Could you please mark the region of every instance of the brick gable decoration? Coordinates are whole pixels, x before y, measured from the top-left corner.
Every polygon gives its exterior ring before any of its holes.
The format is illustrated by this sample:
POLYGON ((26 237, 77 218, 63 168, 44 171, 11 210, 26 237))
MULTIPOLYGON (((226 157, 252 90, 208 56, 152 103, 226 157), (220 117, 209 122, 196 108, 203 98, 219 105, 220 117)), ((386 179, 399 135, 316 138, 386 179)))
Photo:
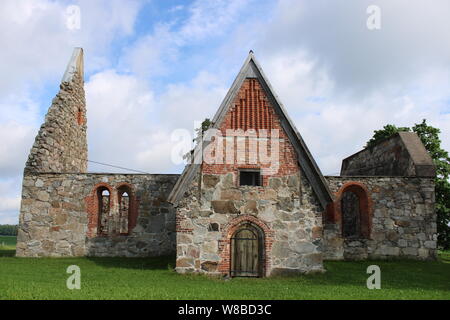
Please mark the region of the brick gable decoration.
MULTIPOLYGON (((231 128, 244 130, 249 128, 261 130, 262 126, 267 126, 274 129, 273 123, 274 119, 273 115, 277 114, 279 121, 279 126, 285 134, 295 151, 299 165, 304 172, 312 187, 321 205, 325 209, 332 200, 332 196, 327 184, 321 172, 299 132, 288 116, 285 110, 264 74, 252 51, 250 51, 240 71, 212 120, 212 129, 219 129, 225 121, 227 128, 231 128), (229 109, 234 110, 229 115, 229 109)), ((193 163, 186 166, 180 178, 169 196, 168 201, 175 204, 179 201, 196 175, 200 167, 200 163, 193 163)), ((198 154, 203 154, 203 147, 209 143, 205 140, 202 145, 198 144, 194 151, 194 159, 202 158, 198 154)))

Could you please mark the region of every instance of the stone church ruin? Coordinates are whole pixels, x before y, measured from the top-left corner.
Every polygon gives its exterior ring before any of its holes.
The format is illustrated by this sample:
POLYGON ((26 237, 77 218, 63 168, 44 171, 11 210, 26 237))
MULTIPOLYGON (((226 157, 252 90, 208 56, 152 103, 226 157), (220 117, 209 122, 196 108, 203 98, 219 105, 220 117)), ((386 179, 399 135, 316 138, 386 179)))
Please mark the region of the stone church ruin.
POLYGON ((30 152, 24 171, 17 250, 18 257, 108 256, 135 257, 176 255, 176 270, 181 273, 192 272, 234 276, 261 277, 286 273, 323 271, 323 260, 382 259, 400 257, 424 260, 436 259, 436 224, 434 183, 435 167, 416 133, 402 132, 343 160, 340 176, 323 176, 305 143, 271 86, 251 51, 213 119, 211 128, 221 136, 196 147, 193 151, 194 157, 209 147, 216 161, 191 161, 181 174, 123 174, 87 172, 87 125, 83 67, 83 50, 76 47, 61 83, 59 93, 54 98, 30 152), (270 140, 269 153, 278 152, 276 166, 248 151, 254 146, 259 152, 263 143, 270 140))

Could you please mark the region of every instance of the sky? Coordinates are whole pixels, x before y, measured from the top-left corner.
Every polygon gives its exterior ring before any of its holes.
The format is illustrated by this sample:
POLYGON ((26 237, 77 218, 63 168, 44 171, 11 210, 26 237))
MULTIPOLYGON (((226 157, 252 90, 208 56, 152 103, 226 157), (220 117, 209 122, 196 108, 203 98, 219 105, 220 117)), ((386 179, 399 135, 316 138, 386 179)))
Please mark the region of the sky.
MULTIPOLYGON (((450 12, 450 2, 446 0, 370 0, 317 0, 313 1, 301 0, 197 0, 193 1, 119 0, 1 0, 0 6, 0 129, 0 223, 18 223, 23 168, 37 132, 54 97, 74 47, 83 47, 85 60, 85 86, 87 103, 89 159, 151 173, 180 173, 184 165, 171 162, 173 145, 172 134, 179 129, 193 131, 195 123, 214 115, 249 51, 253 50, 265 73, 325 175, 338 175, 342 159, 360 150, 376 130, 389 123, 399 126, 412 126, 426 118, 428 123, 441 129, 442 147, 450 151, 450 12), (368 29, 367 20, 372 16, 366 9, 371 5, 379 7, 380 29, 368 29), (79 26, 73 14, 79 10, 79 26)), ((97 172, 122 172, 113 168, 91 164, 89 170, 97 172)))

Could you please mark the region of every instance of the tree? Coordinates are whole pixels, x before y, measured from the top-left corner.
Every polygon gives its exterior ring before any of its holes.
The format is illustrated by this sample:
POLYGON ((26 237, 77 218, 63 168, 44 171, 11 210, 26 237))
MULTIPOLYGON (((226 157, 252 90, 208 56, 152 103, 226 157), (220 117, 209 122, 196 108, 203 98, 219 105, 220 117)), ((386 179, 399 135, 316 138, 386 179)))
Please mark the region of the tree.
POLYGON ((397 127, 394 125, 389 124, 384 126, 382 130, 375 130, 374 133, 373 137, 367 142, 365 148, 374 146, 375 145, 379 142, 386 139, 390 137, 396 133, 402 131, 410 131, 410 128, 406 127, 397 127))
POLYGON ((375 130, 372 138, 367 142, 366 147, 370 147, 400 131, 413 131, 418 135, 436 165, 435 193, 436 197, 437 228, 438 236, 438 246, 444 249, 450 249, 450 184, 449 180, 450 174, 450 160, 449 153, 445 150, 441 148, 441 140, 439 139, 440 129, 428 125, 425 119, 419 124, 415 124, 412 128, 406 127, 399 127, 389 124, 384 126, 382 130, 375 130))
POLYGON ((18 226, 16 225, 0 225, 0 235, 11 236, 16 236, 17 234, 18 226))

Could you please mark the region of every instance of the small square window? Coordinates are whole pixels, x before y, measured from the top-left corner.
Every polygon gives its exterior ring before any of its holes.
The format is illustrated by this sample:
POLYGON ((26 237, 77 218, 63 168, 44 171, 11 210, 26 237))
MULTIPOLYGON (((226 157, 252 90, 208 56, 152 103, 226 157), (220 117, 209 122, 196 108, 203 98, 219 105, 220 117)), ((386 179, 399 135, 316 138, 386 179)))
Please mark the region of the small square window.
POLYGON ((240 185, 243 186, 247 185, 248 186, 261 186, 261 179, 260 170, 240 170, 240 185))

